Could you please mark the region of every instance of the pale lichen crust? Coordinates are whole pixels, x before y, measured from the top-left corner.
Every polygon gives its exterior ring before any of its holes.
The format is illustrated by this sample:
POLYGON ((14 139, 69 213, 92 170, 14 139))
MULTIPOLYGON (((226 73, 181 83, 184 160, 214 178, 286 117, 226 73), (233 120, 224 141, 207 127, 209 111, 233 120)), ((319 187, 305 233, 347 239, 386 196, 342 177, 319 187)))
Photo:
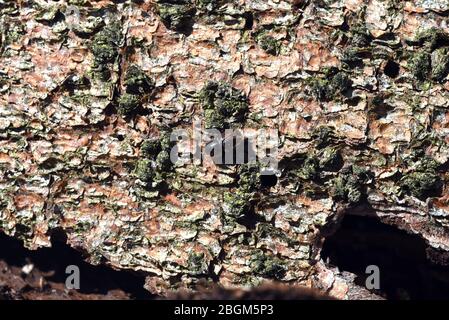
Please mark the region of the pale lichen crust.
POLYGON ((273 280, 319 287, 341 298, 347 297, 348 286, 325 266, 320 256, 322 238, 337 225, 342 215, 356 207, 369 206, 379 218, 423 237, 430 247, 449 250, 449 197, 448 186, 449 146, 449 30, 446 23, 449 6, 447 1, 394 1, 390 0, 316 1, 286 0, 272 1, 243 0, 37 1, 0 1, 0 230, 23 240, 28 248, 48 247, 54 230, 64 231, 70 245, 87 253, 90 263, 106 263, 117 268, 139 270, 148 274, 146 288, 160 295, 179 287, 194 288, 198 283, 212 281, 227 286, 246 287, 273 280), (259 162, 242 165, 216 165, 212 163, 176 165, 170 161, 170 133, 177 129, 191 129, 194 117, 202 118, 204 128, 278 129, 279 135, 278 154, 279 170, 275 179, 261 178, 259 162))

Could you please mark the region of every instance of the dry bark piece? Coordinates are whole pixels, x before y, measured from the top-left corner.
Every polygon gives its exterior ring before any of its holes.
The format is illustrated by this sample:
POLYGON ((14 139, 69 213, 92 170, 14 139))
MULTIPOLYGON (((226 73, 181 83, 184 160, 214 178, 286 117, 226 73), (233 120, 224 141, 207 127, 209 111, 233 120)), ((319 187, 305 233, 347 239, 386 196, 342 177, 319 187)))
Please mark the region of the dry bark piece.
POLYGON ((6 2, 0 5, 0 230, 21 240, 31 249, 50 245, 50 236, 54 229, 64 230, 69 245, 87 252, 89 263, 141 271, 147 275, 146 289, 161 295, 180 288, 194 288, 199 281, 217 282, 226 287, 251 287, 270 279, 320 288, 340 298, 353 298, 354 283, 350 278, 341 277, 320 259, 322 241, 355 206, 368 206, 381 220, 424 238, 430 251, 449 252, 448 222, 449 210, 448 178, 449 144, 448 70, 447 53, 449 33, 443 21, 448 8, 445 1, 335 1, 175 0, 119 2, 104 0, 76 2, 81 22, 73 28, 64 3, 43 10, 27 3, 6 2), (191 129, 194 116, 203 117, 207 126, 279 129, 279 175, 269 183, 245 166, 220 166, 210 162, 173 166, 168 159, 172 147, 165 137, 175 129, 191 129))

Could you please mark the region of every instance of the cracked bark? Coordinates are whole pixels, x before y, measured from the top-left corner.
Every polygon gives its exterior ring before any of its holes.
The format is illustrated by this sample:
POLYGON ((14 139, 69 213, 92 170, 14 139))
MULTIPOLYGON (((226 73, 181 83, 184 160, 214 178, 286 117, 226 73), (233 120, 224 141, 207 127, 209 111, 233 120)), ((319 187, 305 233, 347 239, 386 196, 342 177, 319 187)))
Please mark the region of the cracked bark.
POLYGON ((50 234, 56 229, 66 232, 68 245, 88 252, 88 262, 144 272, 147 276, 146 289, 162 295, 179 288, 194 288, 200 281, 217 282, 226 287, 249 287, 273 280, 319 288, 338 298, 353 298, 353 282, 325 264, 320 257, 322 242, 347 212, 373 215, 384 222, 421 237, 433 253, 433 260, 443 261, 449 249, 448 224, 448 81, 449 62, 445 59, 449 36, 444 20, 449 9, 445 1, 385 1, 378 0, 306 1, 206 0, 121 2, 117 1, 62 1, 56 4, 41 0, 19 2, 2 0, 1 7, 0 106, 0 228, 7 234, 22 240, 31 250, 51 245, 50 234), (256 129, 271 128, 279 129, 279 170, 275 186, 264 186, 259 177, 236 166, 203 165, 165 166, 164 155, 168 148, 164 136, 173 129, 191 129, 194 116, 226 125, 256 129), (241 93, 248 105, 242 104, 240 123, 218 113, 213 101, 206 103, 203 95, 208 79, 235 89, 230 97, 213 92, 215 99, 236 104, 241 93), (79 22, 70 24, 69 3, 79 11, 79 22), (242 173, 249 175, 252 182, 243 186, 242 173), (131 65, 141 71, 126 77, 131 65))

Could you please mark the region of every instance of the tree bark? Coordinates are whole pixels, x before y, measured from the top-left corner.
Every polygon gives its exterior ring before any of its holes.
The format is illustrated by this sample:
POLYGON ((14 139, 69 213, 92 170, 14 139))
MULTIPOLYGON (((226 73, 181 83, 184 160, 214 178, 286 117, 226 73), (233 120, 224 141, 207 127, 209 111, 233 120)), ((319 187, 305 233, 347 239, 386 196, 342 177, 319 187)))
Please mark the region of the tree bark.
POLYGON ((0 1, 0 228, 7 234, 22 239, 28 248, 48 247, 54 230, 64 231, 70 246, 88 252, 88 262, 141 271, 148 275, 146 289, 161 295, 178 288, 193 288, 203 282, 217 282, 226 287, 252 287, 269 280, 317 287, 340 299, 350 298, 355 286, 323 261, 320 254, 324 239, 335 231, 345 214, 368 214, 423 238, 429 247, 445 253, 449 250, 448 220, 449 214, 448 171, 449 113, 448 107, 449 35, 444 19, 449 9, 447 1, 383 1, 379 0, 313 1, 290 0, 270 1, 246 0, 77 1, 0 1), (208 161, 173 166, 167 158, 173 145, 166 139, 176 129, 194 130, 192 124, 198 117, 204 126, 278 130, 277 178, 262 179, 257 165, 218 165, 208 161))

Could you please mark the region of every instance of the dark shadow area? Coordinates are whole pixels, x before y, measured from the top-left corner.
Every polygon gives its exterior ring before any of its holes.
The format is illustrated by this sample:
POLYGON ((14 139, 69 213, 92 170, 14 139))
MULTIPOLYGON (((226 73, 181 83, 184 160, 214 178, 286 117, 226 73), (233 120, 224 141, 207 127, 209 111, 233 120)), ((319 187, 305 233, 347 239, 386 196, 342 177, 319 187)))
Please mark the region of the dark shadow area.
POLYGON ((322 256, 324 261, 328 260, 330 265, 338 267, 340 271, 347 271, 357 275, 356 284, 364 287, 366 278, 369 274, 365 273, 367 265, 377 265, 380 270, 380 290, 372 292, 391 300, 406 299, 449 299, 449 268, 434 264, 427 257, 427 247, 424 241, 419 237, 385 224, 374 218, 346 215, 338 231, 326 239, 323 247, 322 256))
POLYGON ((370 102, 369 107, 369 114, 376 119, 380 119, 387 116, 389 112, 393 111, 395 109, 394 108, 386 103, 385 102, 385 98, 381 96, 378 95, 373 98, 370 102))
MULTIPOLYGON (((55 283, 64 285, 68 275, 65 271, 68 265, 75 265, 79 267, 80 273, 80 289, 78 292, 84 294, 106 294, 111 290, 119 290, 135 299, 150 299, 155 297, 143 288, 146 276, 125 270, 119 271, 106 266, 94 266, 84 261, 82 254, 65 243, 65 236, 61 231, 52 235, 52 248, 42 248, 34 251, 24 248, 21 241, 0 233, 0 260, 7 264, 9 268, 22 267, 30 264, 34 265, 33 272, 37 272, 38 276, 42 276, 47 283, 55 283)), ((26 278, 27 274, 21 274, 22 278, 26 278)))
POLYGON ((252 13, 250 12, 245 12, 243 15, 243 16, 245 19, 244 31, 245 30, 252 30, 254 23, 254 17, 252 13))
POLYGON ((272 174, 265 174, 260 176, 260 182, 262 187, 265 188, 275 187, 278 181, 277 177, 274 173, 272 174))
POLYGON ((244 226, 249 230, 255 230, 257 226, 258 223, 265 222, 265 221, 260 215, 256 214, 253 207, 252 207, 241 217, 236 219, 236 221, 240 224, 244 226))
POLYGON ((384 68, 384 74, 391 78, 395 78, 399 75, 400 69, 400 68, 399 64, 394 61, 390 60, 389 59, 384 68))

